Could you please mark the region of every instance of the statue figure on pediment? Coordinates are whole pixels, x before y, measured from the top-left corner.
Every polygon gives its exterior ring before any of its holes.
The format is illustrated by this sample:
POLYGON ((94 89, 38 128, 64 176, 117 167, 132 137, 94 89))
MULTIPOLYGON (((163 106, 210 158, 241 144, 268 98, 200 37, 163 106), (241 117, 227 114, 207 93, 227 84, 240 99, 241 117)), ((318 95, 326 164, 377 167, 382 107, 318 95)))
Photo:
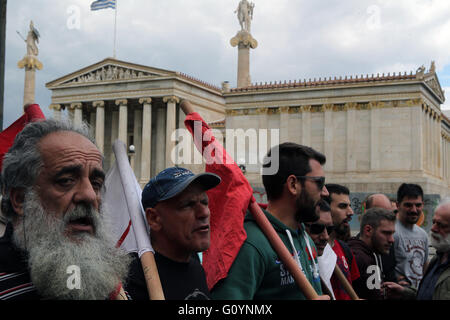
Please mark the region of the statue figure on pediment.
POLYGON ((113 72, 111 66, 108 66, 108 68, 106 72, 106 80, 112 80, 113 76, 113 72))
POLYGON ((425 71, 425 67, 423 65, 416 70, 416 75, 421 76, 423 76, 425 71))
POLYGON ((431 73, 435 73, 436 69, 435 65, 435 61, 431 61, 431 63, 429 71, 431 73))
POLYGON ((95 74, 95 79, 96 81, 100 81, 101 79, 101 71, 99 70, 97 70, 95 74))
POLYGON ((119 79, 119 72, 117 67, 115 65, 113 68, 113 79, 119 79))
POLYGON ((125 71, 124 77, 125 75, 125 79, 130 79, 131 77, 130 71, 131 70, 127 69, 125 71))
POLYGON ((133 70, 131 72, 131 76, 133 79, 137 78, 136 72, 133 70))
POLYGON ((101 79, 102 80, 106 80, 106 70, 102 67, 100 75, 101 79))
POLYGON ((124 79, 124 72, 123 68, 120 68, 119 71, 119 79, 124 79))
POLYGON ((253 17, 253 15, 254 3, 250 3, 246 0, 241 0, 237 8, 234 12, 237 13, 237 16, 242 30, 246 31, 250 33, 251 25, 251 21, 253 17))
POLYGON ((138 74, 138 78, 140 78, 144 77, 144 74, 141 70, 138 74))

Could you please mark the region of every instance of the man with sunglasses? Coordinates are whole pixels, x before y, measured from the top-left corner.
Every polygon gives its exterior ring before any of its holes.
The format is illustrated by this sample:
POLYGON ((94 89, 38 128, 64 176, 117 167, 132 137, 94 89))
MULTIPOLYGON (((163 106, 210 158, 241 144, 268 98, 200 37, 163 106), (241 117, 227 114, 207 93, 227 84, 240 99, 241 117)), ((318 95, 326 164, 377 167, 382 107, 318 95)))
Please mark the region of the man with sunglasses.
POLYGON ((423 272, 426 267, 428 259, 428 237, 426 231, 416 225, 417 222, 422 213, 423 207, 423 190, 418 184, 409 184, 403 183, 399 188, 397 192, 397 203, 398 209, 396 226, 395 227, 396 231, 394 237, 394 247, 396 263, 396 273, 398 280, 404 279, 410 283, 412 288, 417 288, 423 276, 423 272))
MULTIPOLYGON (((303 272, 318 294, 323 294, 320 282, 317 257, 314 248, 314 243, 305 231, 303 223, 316 221, 318 217, 315 210, 320 198, 329 195, 324 185, 325 180, 323 166, 326 159, 324 155, 307 146, 286 142, 272 148, 267 155, 266 160, 271 160, 263 165, 262 178, 268 201, 268 206, 263 212, 303 272), (278 159, 278 170, 274 173, 267 171, 273 164, 274 159, 278 159)), ((247 237, 231 267, 227 277, 219 282, 212 290, 212 299, 249 300, 255 299, 262 300, 275 300, 294 299, 302 300, 306 298, 295 282, 289 271, 284 265, 251 214, 246 214, 244 225, 247 237)))
POLYGON ((333 222, 331 216, 331 210, 328 204, 322 199, 317 206, 317 210, 319 214, 319 220, 313 223, 309 222, 305 223, 306 230, 309 235, 313 241, 316 247, 318 256, 322 256, 329 239, 329 235, 334 231, 334 227, 333 222))

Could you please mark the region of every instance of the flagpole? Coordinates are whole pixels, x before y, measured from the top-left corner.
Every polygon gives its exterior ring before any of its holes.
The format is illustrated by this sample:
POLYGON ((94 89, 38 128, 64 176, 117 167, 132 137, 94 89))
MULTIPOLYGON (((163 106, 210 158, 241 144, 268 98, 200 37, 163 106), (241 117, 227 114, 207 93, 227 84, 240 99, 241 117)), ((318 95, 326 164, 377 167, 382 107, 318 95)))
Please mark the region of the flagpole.
POLYGON ((116 47, 117 29, 117 16, 118 4, 118 0, 116 0, 115 7, 115 11, 114 28, 114 41, 113 56, 114 60, 116 57, 116 47))

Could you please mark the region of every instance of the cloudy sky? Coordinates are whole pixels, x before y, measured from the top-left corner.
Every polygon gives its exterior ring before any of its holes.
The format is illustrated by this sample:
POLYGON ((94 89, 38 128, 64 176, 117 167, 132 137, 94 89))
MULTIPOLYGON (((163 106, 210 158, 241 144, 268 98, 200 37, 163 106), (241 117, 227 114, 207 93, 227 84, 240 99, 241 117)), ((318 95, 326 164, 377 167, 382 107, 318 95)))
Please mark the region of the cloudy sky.
MULTIPOLYGON (((422 64, 428 69, 432 60, 436 62, 437 73, 442 87, 450 97, 450 1, 445 0, 252 0, 255 4, 252 33, 259 45, 251 54, 251 76, 253 82, 261 82, 394 72, 415 72, 422 64)), ((239 0, 118 0, 117 23, 117 59, 185 73, 218 86, 225 80, 236 86, 237 50, 228 43, 240 28, 235 12, 239 0)), ((92 0, 9 0, 8 5, 7 20, 5 91, 4 128, 20 116, 22 111, 24 69, 17 69, 17 62, 25 55, 26 47, 18 32, 25 38, 31 19, 40 33, 39 57, 45 68, 36 74, 36 99, 46 115, 50 116, 51 95, 45 83, 102 60, 113 55, 114 10, 89 11, 92 0)), ((450 108, 450 100, 442 107, 450 108)))

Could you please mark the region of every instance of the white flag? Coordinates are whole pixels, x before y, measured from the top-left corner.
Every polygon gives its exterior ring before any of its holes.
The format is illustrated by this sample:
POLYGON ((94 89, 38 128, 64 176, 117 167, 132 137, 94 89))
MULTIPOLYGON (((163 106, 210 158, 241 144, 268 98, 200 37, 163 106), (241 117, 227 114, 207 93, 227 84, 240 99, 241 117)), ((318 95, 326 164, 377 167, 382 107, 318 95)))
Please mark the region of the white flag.
POLYGON ((335 253, 328 243, 324 249, 324 250, 322 255, 318 257, 319 271, 320 276, 330 292, 332 296, 333 300, 335 300, 335 298, 330 280, 333 274, 336 265, 337 257, 335 253))
POLYGON ((108 219, 112 224, 112 228, 116 245, 128 252, 137 252, 139 256, 148 251, 154 252, 150 242, 150 234, 149 227, 146 221, 145 214, 141 202, 141 195, 142 191, 132 170, 129 163, 124 143, 118 140, 114 144, 113 148, 116 158, 116 162, 106 175, 105 184, 105 191, 103 195, 103 201, 108 219))

